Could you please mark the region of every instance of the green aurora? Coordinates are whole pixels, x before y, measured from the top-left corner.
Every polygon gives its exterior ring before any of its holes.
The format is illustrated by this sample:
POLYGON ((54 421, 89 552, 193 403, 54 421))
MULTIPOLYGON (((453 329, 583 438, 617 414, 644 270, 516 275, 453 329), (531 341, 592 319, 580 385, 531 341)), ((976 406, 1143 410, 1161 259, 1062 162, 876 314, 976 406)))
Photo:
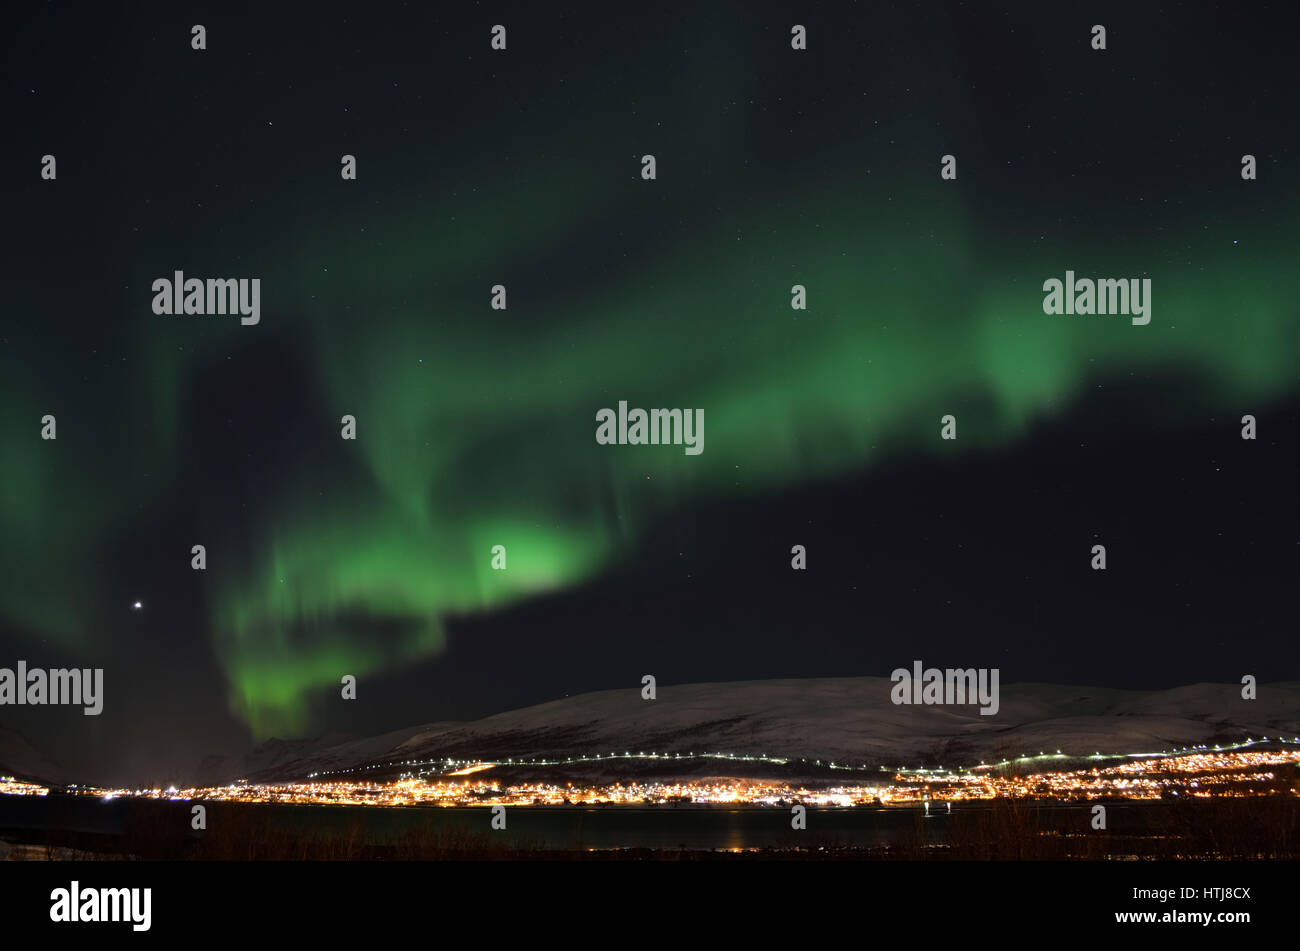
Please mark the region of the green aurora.
MULTIPOLYGON (((243 384, 221 364, 265 339, 284 341, 318 389, 314 427, 273 407, 231 425, 303 448, 301 469, 230 493, 261 493, 246 522, 221 526, 198 498, 196 522, 211 525, 204 589, 214 654, 228 678, 231 709, 260 737, 308 729, 305 699, 335 690, 344 673, 363 678, 442 651, 447 620, 583 583, 627 558, 664 513, 865 471, 903 454, 993 451, 1080 401, 1098 380, 1177 372, 1197 381, 1195 394, 1134 409, 1176 425, 1212 409, 1228 426, 1296 390, 1298 203, 1275 192, 1264 209, 1225 154, 1213 228, 1186 212, 1133 215, 1105 203, 1107 171, 1065 201, 1072 223, 1040 242, 1038 225, 1059 215, 1042 207, 999 220, 979 196, 984 174, 1015 207, 1014 182, 983 146, 960 147, 975 125, 957 104, 931 107, 951 134, 904 119, 807 146, 806 155, 765 165, 746 99, 756 94, 741 61, 723 57, 664 82, 658 70, 629 111, 609 88, 588 89, 583 110, 521 112, 508 158, 497 145, 502 118, 484 117, 430 167, 425 155, 386 158, 394 144, 358 145, 360 180, 340 183, 328 148, 310 154, 325 173, 259 193, 250 233, 227 222, 233 204, 208 209, 189 228, 115 251, 128 278, 111 302, 130 357, 112 368, 75 353, 55 376, 33 371, 46 331, 13 331, 1 353, 6 490, 0 497, 0 615, 34 640, 86 647, 113 593, 103 590, 96 564, 161 495, 194 493, 183 458, 196 378, 243 384), (178 267, 195 274, 262 278, 262 324, 247 329, 228 319, 150 315, 149 281, 178 267), (694 458, 675 448, 597 446, 594 413, 623 399, 635 405, 703 408, 706 451, 694 458), (1136 328, 1123 317, 1046 317, 1042 282, 1071 268, 1079 275, 1152 278, 1152 323, 1136 328), (951 138, 961 163, 958 183, 940 182, 937 160, 951 138), (658 154, 659 180, 638 180, 641 152, 658 154), (957 415, 959 440, 940 441, 940 416, 957 415), (509 310, 489 309, 489 287, 507 285, 509 310), (38 420, 58 416, 58 441, 40 441, 38 420), (790 287, 807 286, 808 310, 790 310, 790 287), (357 441, 338 438, 343 414, 357 417, 357 441), (491 570, 491 546, 507 547, 508 570, 491 570), (666 132, 647 131, 670 102, 673 118, 666 132)), ((1182 178, 1164 183, 1151 200, 1208 186, 1182 178)))

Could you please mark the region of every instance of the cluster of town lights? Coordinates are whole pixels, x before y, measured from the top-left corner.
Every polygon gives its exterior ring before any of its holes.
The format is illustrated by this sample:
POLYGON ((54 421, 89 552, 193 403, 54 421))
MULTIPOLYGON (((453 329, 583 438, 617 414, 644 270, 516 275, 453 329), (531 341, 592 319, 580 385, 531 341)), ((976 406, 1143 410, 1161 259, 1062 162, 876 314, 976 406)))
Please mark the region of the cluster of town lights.
MULTIPOLYGON (((157 799, 269 803, 395 806, 733 805, 774 806, 796 803, 829 807, 916 805, 1002 799, 1045 800, 1066 802, 1110 798, 1138 800, 1268 795, 1300 795, 1300 790, 1277 781, 1277 767, 1300 767, 1300 739, 1262 739, 1224 746, 1195 746, 1169 752, 1080 757, 1045 753, 962 769, 898 769, 858 781, 787 781, 771 778, 639 779, 576 782, 493 779, 499 767, 550 766, 594 760, 598 757, 524 761, 444 760, 435 767, 427 762, 395 764, 421 767, 390 778, 321 774, 303 782, 247 783, 190 788, 118 789, 76 786, 59 790, 70 795, 95 795, 105 800, 126 797, 157 799), (1078 766, 1057 763, 1054 769, 1003 769, 1034 760, 1073 760, 1078 766), (1248 749, 1266 741, 1273 749, 1248 749), (1120 760, 1105 765, 1095 760, 1120 760)), ((740 762, 786 763, 790 760, 728 754, 626 754, 612 758, 681 759, 706 756, 740 762)), ((49 787, 0 776, 0 795, 47 795, 49 787)))

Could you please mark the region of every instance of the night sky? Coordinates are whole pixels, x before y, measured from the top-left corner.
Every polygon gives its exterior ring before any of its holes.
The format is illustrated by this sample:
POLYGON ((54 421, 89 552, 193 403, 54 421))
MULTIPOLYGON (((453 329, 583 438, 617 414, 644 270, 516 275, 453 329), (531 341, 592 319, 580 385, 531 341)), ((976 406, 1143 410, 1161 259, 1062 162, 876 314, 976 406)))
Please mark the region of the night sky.
POLYGON ((104 667, 105 713, 88 718, 77 708, 0 708, 0 722, 91 779, 160 778, 207 753, 239 751, 269 737, 374 732, 435 720, 470 718, 590 690, 700 681, 874 675, 912 664, 1000 667, 1003 679, 1137 687, 1300 678, 1294 589, 1300 545, 1295 497, 1300 425, 1300 142, 1291 4, 1092 4, 1066 12, 1038 3, 743 4, 544 8, 534 4, 321 4, 285 13, 258 4, 32 5, 7 13, 3 198, 10 234, 0 346, 0 665, 104 667), (179 269, 191 277, 261 279, 261 321, 153 314, 151 283, 179 269), (703 408, 705 451, 595 444, 595 412, 618 405, 703 408), (1078 276, 1152 279, 1152 321, 1043 314, 1043 281, 1078 276), (793 23, 808 26, 809 50, 790 50, 793 23), (957 156, 958 180, 940 180, 940 155, 957 156), (357 701, 339 699, 342 675, 359 677, 357 701), (958 440, 940 440, 940 417, 957 416, 958 440), (1107 571, 1089 569, 1092 545, 1107 546, 1107 571), (341 155, 357 156, 357 181, 340 179, 341 155), (807 286, 808 310, 791 310, 791 285, 807 286), (508 27, 507 51, 488 49, 496 23, 508 27), (1089 48, 1093 23, 1107 26, 1107 50, 1089 48), (190 49, 192 24, 207 26, 207 50, 190 49), (790 569, 793 544, 807 546, 808 570, 790 569), (190 569, 192 545, 206 545, 208 570, 190 569), (57 416, 57 441, 39 438, 44 414, 57 416), (57 156, 57 180, 40 179, 42 155, 57 156), (641 180, 641 155, 657 157, 657 180, 641 180), (508 287, 508 310, 488 306, 496 283, 508 287), (1258 181, 1240 178, 1245 153, 1258 158, 1258 181), (490 569, 494 544, 507 546, 508 570, 490 569), (356 416, 358 439, 340 439, 342 415, 356 416), (1258 418, 1258 440, 1240 438, 1245 413, 1258 418))

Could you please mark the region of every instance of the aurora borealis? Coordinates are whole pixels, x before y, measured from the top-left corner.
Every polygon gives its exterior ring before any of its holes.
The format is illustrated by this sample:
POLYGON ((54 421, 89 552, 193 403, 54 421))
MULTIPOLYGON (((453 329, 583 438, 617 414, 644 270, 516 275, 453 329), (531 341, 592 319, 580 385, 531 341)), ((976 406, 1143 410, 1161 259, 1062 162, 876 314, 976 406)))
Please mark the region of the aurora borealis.
MULTIPOLYGON (((949 619, 952 642, 1002 662, 1008 678, 1105 677, 1062 614, 1140 628, 1124 684, 1213 677, 1213 657, 1170 669, 1170 646, 1219 643, 1234 603, 1249 615, 1230 637, 1263 675, 1296 676, 1297 648, 1262 649, 1284 626, 1277 579, 1295 571, 1294 473, 1300 327, 1300 202, 1284 34, 1219 13, 1176 26, 1121 6, 1086 14, 1110 25, 1112 48, 1090 56, 1086 28, 1033 10, 887 9, 810 19, 807 55, 789 51, 789 11, 736 4, 673 16, 512 13, 508 52, 491 56, 486 31, 499 15, 405 11, 380 25, 254 12, 209 18, 209 50, 192 55, 179 20, 142 13, 101 50, 56 11, 31 13, 10 38, 12 138, 4 184, 17 235, 1 342, 0 642, 5 658, 106 667, 106 714, 68 744, 121 751, 154 769, 198 745, 408 725, 634 681, 651 665, 669 682, 820 673, 884 673, 913 656, 871 652, 908 629, 949 619), (152 280, 176 271, 261 279, 261 322, 151 313, 152 280), (1152 280, 1152 322, 1043 314, 1042 282, 1066 271, 1152 280), (705 408, 707 449, 596 445, 595 412, 619 404, 705 408), (1098 532, 1129 581, 1070 596, 1098 532), (357 675, 367 712, 353 723, 334 704, 341 675, 357 675), (793 543, 810 545, 810 586, 786 578, 793 543), (1237 437, 1244 413, 1260 418, 1258 446, 1237 437), (983 551, 978 570, 932 549, 983 551), (57 154, 58 180, 40 181, 36 159, 57 154), (1241 154, 1259 156, 1259 181, 1240 180, 1241 154), (339 180, 341 154, 357 155, 358 180, 339 180), (939 180, 942 154, 957 155, 958 180, 939 180), (939 417, 952 413, 960 438, 940 441, 939 417), (807 311, 790 310, 791 285, 808 288, 807 311), (641 155, 657 156, 657 180, 639 179, 641 155), (207 571, 190 570, 191 545, 207 547, 207 571), (58 440, 39 439, 44 414, 58 418, 58 440), (488 307, 495 283, 508 287, 508 309, 488 307), (1185 465, 1205 453, 1230 476, 1185 465), (508 570, 491 570, 492 546, 506 546, 508 570), (357 418, 357 440, 339 439, 344 414, 357 418), (136 748, 157 729, 159 754, 136 748)), ((22 729, 50 737, 61 728, 31 720, 22 729)))

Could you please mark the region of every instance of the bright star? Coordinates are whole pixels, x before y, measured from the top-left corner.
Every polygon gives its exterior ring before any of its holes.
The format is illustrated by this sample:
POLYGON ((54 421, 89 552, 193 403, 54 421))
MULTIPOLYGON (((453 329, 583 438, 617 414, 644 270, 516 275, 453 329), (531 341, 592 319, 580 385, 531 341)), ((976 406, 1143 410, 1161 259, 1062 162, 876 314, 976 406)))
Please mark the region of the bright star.
POLYGON ((138 610, 142 608, 142 602, 138 601, 135 601, 132 606, 134 609, 138 610))

